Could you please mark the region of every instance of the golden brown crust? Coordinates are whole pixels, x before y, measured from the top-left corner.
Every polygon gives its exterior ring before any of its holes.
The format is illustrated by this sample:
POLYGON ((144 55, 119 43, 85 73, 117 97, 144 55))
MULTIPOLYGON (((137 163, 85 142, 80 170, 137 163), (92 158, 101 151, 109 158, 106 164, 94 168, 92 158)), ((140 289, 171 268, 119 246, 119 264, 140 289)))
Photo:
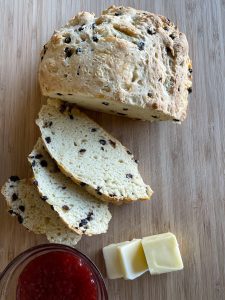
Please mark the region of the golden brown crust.
MULTIPOLYGON (((98 104, 103 99, 138 107, 149 111, 149 117, 146 112, 137 117, 143 119, 156 120, 154 119, 180 121, 185 120, 188 102, 188 94, 191 90, 192 72, 191 63, 188 53, 188 45, 185 35, 179 31, 175 25, 165 17, 127 7, 121 7, 112 6, 103 12, 99 18, 95 18, 93 14, 83 12, 74 17, 67 25, 55 33, 45 47, 43 57, 39 71, 39 79, 42 93, 47 96, 59 98, 73 102, 81 96, 91 97, 97 101, 91 108, 101 109, 98 104), (151 107, 156 103, 158 107, 157 111, 152 111, 151 107), (151 115, 156 112, 156 119, 151 118, 151 115)), ((133 117, 129 112, 127 116, 133 117)))

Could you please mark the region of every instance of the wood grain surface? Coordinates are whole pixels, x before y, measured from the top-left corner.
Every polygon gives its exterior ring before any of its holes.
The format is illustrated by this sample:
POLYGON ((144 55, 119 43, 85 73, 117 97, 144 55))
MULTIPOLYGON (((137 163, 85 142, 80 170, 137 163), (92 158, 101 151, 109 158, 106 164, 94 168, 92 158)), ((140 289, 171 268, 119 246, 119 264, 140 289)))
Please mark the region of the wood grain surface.
MULTIPOLYGON (((225 34, 225 0, 160 0, 130 1, 114 1, 115 4, 127 5, 165 15, 172 20, 186 33, 190 46, 190 54, 193 61, 193 92, 190 98, 188 119, 181 125, 169 123, 157 123, 153 124, 91 112, 89 113, 103 126, 130 148, 140 162, 140 170, 146 182, 150 183, 155 192, 151 202, 137 203, 120 207, 111 207, 113 217, 107 234, 89 238, 85 236, 76 247, 93 259, 102 272, 105 273, 101 249, 107 244, 169 231, 175 233, 180 244, 184 265, 183 271, 157 276, 146 274, 132 282, 122 280, 106 281, 110 299, 121 300, 157 299, 170 300, 212 300, 225 299, 225 121, 225 34)), ((16 174, 23 178, 31 175, 26 157, 31 150, 39 134, 34 121, 41 106, 46 100, 41 96, 37 81, 37 72, 41 47, 50 37, 54 29, 62 25, 80 10, 85 10, 97 13, 111 5, 111 1, 95 0, 82 1, 74 0, 0 0, 0 186, 11 174, 16 174)), ((0 271, 19 253, 28 248, 46 241, 44 237, 37 236, 29 232, 8 215, 2 195, 0 201, 0 271)))

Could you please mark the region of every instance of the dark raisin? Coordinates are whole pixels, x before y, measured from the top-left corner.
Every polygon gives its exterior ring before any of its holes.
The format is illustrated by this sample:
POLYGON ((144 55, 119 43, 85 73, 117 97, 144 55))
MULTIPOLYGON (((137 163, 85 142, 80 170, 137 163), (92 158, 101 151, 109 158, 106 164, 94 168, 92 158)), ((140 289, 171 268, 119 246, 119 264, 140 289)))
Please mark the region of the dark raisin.
POLYGON ((163 28, 165 31, 169 31, 169 27, 168 26, 164 26, 163 28))
POLYGON ((156 29, 154 28, 149 28, 151 27, 147 28, 147 33, 151 35, 157 34, 156 33, 156 29))
POLYGON ((25 206, 21 205, 20 204, 19 208, 23 213, 25 210, 25 206))
POLYGON ((173 119, 174 122, 180 122, 180 120, 178 119, 173 119))
POLYGON ((166 47, 166 51, 168 55, 172 56, 172 53, 170 47, 166 47))
POLYGON ((193 69, 192 71, 192 68, 190 68, 188 69, 189 73, 192 73, 193 69))
POLYGON ((71 36, 70 38, 69 36, 65 38, 64 42, 66 43, 70 43, 71 41, 71 36))
POLYGON ((38 186, 38 181, 37 180, 33 180, 33 184, 37 186, 38 186))
POLYGON ((43 128, 48 128, 49 126, 49 122, 45 121, 47 122, 44 122, 43 128))
POLYGON ((91 29, 95 29, 96 27, 96 23, 92 23, 91 27, 93 28, 91 29))
POLYGON ((44 55, 46 53, 47 49, 48 49, 46 45, 43 46, 44 51, 44 55))
POLYGON ((171 33, 169 36, 170 38, 174 40, 176 38, 176 34, 175 33, 171 33))
POLYGON ((18 199, 18 195, 15 193, 13 193, 12 196, 12 201, 16 201, 18 199))
POLYGON ((137 43, 138 49, 140 50, 144 50, 145 43, 142 41, 141 41, 137 43))
POLYGON ((7 212, 12 215, 13 213, 14 215, 14 211, 11 209, 7 212))
POLYGON ((84 182, 80 182, 80 186, 82 187, 86 186, 86 183, 84 182))
POLYGON ((38 154, 34 156, 36 157, 34 158, 39 159, 43 157, 43 155, 42 154, 38 154))
POLYGON ((104 139, 100 139, 99 142, 101 145, 106 145, 106 141, 104 139))
POLYGON ((116 11, 115 16, 119 16, 122 15, 122 12, 117 12, 116 11))
POLYGON ((67 205, 63 205, 62 208, 62 209, 66 211, 70 210, 70 209, 67 205))
POLYGON ((158 119, 158 117, 153 115, 150 117, 157 119, 158 119))
POLYGON ((92 128, 91 131, 92 132, 96 132, 98 130, 96 128, 92 128))
POLYGON ((98 42, 99 40, 97 36, 93 36, 92 40, 95 42, 98 42))
POLYGON ((116 197, 116 194, 114 193, 108 195, 111 197, 116 197))
POLYGON ((57 95, 62 96, 62 94, 61 93, 57 93, 57 95))
POLYGON ((138 160, 136 159, 133 161, 138 164, 138 160))
POLYGON ((79 152, 81 154, 85 153, 86 151, 86 149, 80 149, 79 152))
POLYGON ((69 114, 69 117, 72 121, 74 118, 72 114, 69 114))
POLYGON ((127 154, 132 155, 132 153, 128 150, 127 149, 127 154))
POLYGON ((64 186, 60 187, 64 190, 66 189, 66 186, 64 186))
POLYGON ((59 110, 62 114, 66 109, 66 104, 64 103, 62 103, 59 110))
POLYGON ((99 148, 103 151, 104 151, 104 147, 99 148))
POLYGON ((77 72, 78 77, 80 74, 80 67, 79 65, 77 72))
POLYGON ((152 97, 151 98, 153 97, 153 93, 152 92, 148 92, 147 96, 148 94, 148 97, 152 97))
POLYGON ((44 56, 41 56, 41 61, 42 61, 44 56))
POLYGON ((10 176, 10 180, 14 182, 18 181, 19 180, 21 179, 17 176, 10 176))
POLYGON ((117 112, 117 114, 122 116, 126 116, 128 114, 117 112))
POLYGON ((79 227, 84 227, 82 226, 87 225, 88 222, 87 219, 82 219, 80 223, 79 222, 79 227))
POLYGON ((84 26, 80 26, 78 29, 78 31, 82 31, 84 28, 84 26))
POLYGON ((93 212, 89 212, 86 219, 89 221, 91 221, 92 220, 93 212))
POLYGON ((133 178, 133 175, 129 173, 127 175, 126 173, 126 178, 130 179, 133 178))
POLYGON ((74 142, 74 146, 77 146, 76 142, 74 142))
POLYGON ((189 86, 188 91, 189 94, 192 93, 192 87, 190 87, 189 86))
POLYGON ((96 191, 98 195, 102 195, 102 193, 100 191, 101 187, 98 186, 96 190, 96 191))
POLYGON ((23 223, 23 219, 19 214, 18 216, 17 219, 18 217, 18 221, 21 225, 23 223))
POLYGON ((8 187, 12 188, 15 186, 11 185, 8 187))
POLYGON ((116 143, 114 141, 110 140, 109 141, 110 145, 114 148, 116 148, 116 143))
POLYGON ((48 197, 44 195, 40 197, 41 199, 41 200, 45 201, 49 198, 48 197))
POLYGON ((123 111, 128 111, 128 108, 123 108, 123 111))
POLYGON ((78 54, 82 52, 82 49, 81 48, 77 48, 76 50, 76 54, 78 54))
POLYGON ((41 160, 40 164, 41 164, 42 167, 47 167, 47 165, 48 165, 46 160, 41 160))
POLYGON ((54 206, 52 205, 50 205, 51 208, 54 212, 54 206))
POLYGON ((162 82, 162 77, 161 77, 157 80, 160 82, 162 82))
POLYGON ((45 139, 48 144, 51 142, 51 138, 50 137, 46 137, 45 139))
POLYGON ((66 47, 64 51, 66 55, 66 59, 68 57, 71 57, 73 53, 72 49, 67 47, 66 47))
POLYGON ((35 161, 32 161, 31 166, 34 167, 36 163, 35 161))
POLYGON ((108 106, 110 104, 107 102, 102 102, 103 105, 108 106))

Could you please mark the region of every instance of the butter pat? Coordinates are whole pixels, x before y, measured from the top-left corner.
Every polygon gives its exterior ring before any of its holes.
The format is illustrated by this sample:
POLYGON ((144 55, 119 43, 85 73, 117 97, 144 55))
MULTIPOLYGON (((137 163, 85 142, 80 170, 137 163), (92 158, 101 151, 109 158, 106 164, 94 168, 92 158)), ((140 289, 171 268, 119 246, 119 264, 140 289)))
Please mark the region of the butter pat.
POLYGON ((149 269, 151 274, 160 274, 179 270, 183 269, 183 264, 177 240, 174 234, 169 232, 167 233, 146 237, 142 239, 142 243, 149 269))
POLYGON ((112 244, 103 248, 103 254, 105 262, 107 274, 107 277, 110 279, 115 279, 122 278, 123 276, 123 270, 118 250, 118 246, 123 245, 128 243, 130 242, 123 242, 116 244, 112 244))
POLYGON ((148 270, 148 266, 146 260, 142 246, 141 239, 136 239, 138 240, 133 240, 125 244, 119 245, 118 246, 118 250, 120 257, 123 273, 123 275, 124 279, 128 279, 131 280, 137 278, 148 270))

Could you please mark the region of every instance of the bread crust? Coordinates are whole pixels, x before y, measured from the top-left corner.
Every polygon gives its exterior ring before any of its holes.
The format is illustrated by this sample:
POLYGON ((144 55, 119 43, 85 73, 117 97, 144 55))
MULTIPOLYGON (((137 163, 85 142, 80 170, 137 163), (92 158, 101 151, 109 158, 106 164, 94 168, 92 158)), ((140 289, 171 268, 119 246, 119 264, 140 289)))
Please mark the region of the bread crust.
POLYGON ((128 7, 117 6, 111 6, 98 17, 87 12, 80 12, 63 27, 55 32, 48 43, 44 47, 41 55, 42 59, 39 70, 39 80, 42 93, 46 96, 63 99, 93 109, 140 119, 153 121, 162 120, 172 120, 176 122, 183 121, 186 117, 188 102, 188 94, 191 90, 192 82, 192 65, 188 53, 188 43, 185 35, 169 20, 162 16, 128 7), (107 101, 108 105, 103 104, 107 101))

